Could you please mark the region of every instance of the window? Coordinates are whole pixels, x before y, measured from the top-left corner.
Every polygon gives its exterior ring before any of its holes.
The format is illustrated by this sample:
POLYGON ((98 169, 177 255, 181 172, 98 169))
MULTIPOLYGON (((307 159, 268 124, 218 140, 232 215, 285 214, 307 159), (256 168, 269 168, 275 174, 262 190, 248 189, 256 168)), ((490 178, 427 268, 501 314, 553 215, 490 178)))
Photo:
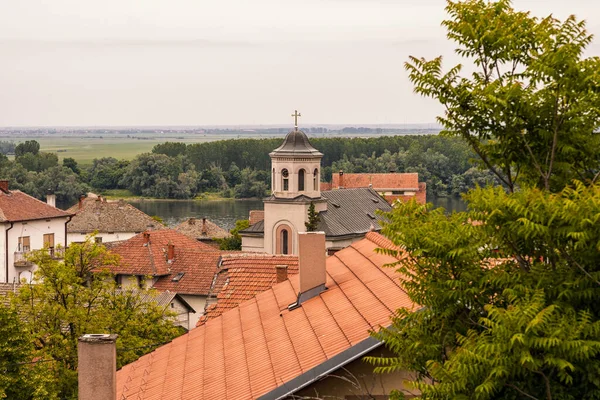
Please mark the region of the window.
POLYGON ((289 173, 287 169, 283 169, 282 171, 283 185, 283 191, 288 191, 289 189, 289 173))
POLYGON ((51 256, 54 256, 54 234, 52 233, 50 234, 44 234, 43 237, 43 242, 44 248, 48 249, 51 256))
POLYGON ((288 247, 288 240, 289 234, 287 229, 283 229, 281 232, 281 253, 284 254, 289 254, 288 247))
POLYGON ((43 237, 43 244, 46 249, 46 247, 52 249, 54 248, 54 234, 52 233, 50 234, 44 234, 43 237))
POLYGON ((102 243, 102 237, 100 237, 96 236, 95 239, 95 243, 100 243, 98 244, 102 243))
POLYGON ((28 236, 24 237, 19 237, 18 240, 18 251, 21 252, 29 252, 30 250, 30 237, 28 236))
POLYGON ((274 191, 275 191, 275 170, 274 167, 272 171, 271 184, 271 190, 274 191))
POLYGON ((319 175, 318 169, 315 168, 313 174, 313 189, 314 191, 318 191, 319 189, 318 184, 319 186, 319 182, 318 173, 319 175))
POLYGON ((298 173, 298 191, 304 191, 305 189, 305 171, 304 169, 300 169, 298 173))

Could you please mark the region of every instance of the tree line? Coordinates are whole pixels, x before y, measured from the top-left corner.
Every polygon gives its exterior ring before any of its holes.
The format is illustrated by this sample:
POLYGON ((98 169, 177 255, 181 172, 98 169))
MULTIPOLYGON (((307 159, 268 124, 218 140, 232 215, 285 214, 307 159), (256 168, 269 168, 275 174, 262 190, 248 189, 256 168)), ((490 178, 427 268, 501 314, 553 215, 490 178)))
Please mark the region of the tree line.
MULTIPOLYGON (((10 180, 12 189, 19 189, 42 200, 48 191, 54 192, 62 204, 74 203, 80 195, 90 191, 100 191, 125 188, 135 195, 156 198, 189 199, 205 192, 217 192, 226 197, 240 198, 263 197, 267 195, 271 184, 269 153, 281 144, 282 138, 274 139, 236 139, 194 144, 168 142, 156 145, 150 153, 140 154, 130 161, 107 157, 94 159, 91 165, 80 165, 72 158, 65 158, 60 163, 56 154, 41 151, 38 141, 30 140, 15 146, 15 157, 12 161, 0 154, 0 176, 10 180)), ((428 183, 428 193, 436 196, 459 195, 476 186, 495 182, 494 175, 479 168, 472 160, 476 155, 466 144, 455 138, 436 135, 407 135, 364 138, 314 138, 311 143, 323 153, 321 181, 330 182, 332 174, 342 170, 349 172, 419 172, 421 180, 428 183)))

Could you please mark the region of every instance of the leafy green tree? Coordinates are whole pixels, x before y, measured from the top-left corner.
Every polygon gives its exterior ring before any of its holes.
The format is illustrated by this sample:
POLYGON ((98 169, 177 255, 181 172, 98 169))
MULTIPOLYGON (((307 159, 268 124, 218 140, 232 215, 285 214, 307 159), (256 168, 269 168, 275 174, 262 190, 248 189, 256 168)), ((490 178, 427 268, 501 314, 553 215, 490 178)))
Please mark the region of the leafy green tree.
POLYGON ((43 198, 49 189, 55 193, 58 201, 66 204, 73 203, 83 194, 89 192, 89 187, 79 181, 79 177, 69 168, 62 166, 55 166, 36 174, 30 174, 29 181, 24 187, 24 191, 38 198, 43 198))
POLYGON ((142 302, 138 291, 118 290, 110 274, 102 268, 119 261, 102 246, 89 240, 82 244, 72 244, 65 252, 64 261, 55 259, 45 250, 36 251, 31 259, 38 267, 35 274, 38 284, 22 286, 13 303, 27 336, 42 359, 52 360, 52 380, 45 387, 53 389, 59 399, 77 398, 77 340, 82 334, 103 332, 118 334, 117 347, 117 360, 118 368, 177 336, 180 332, 173 324, 169 313, 155 304, 142 302))
POLYGON ((311 202, 308 209, 308 220, 305 224, 306 230, 309 232, 315 231, 318 229, 318 225, 320 221, 320 218, 319 213, 316 212, 314 204, 311 200, 311 202))
POLYGON ((250 226, 249 220, 237 220, 234 229, 230 230, 231 236, 220 240, 220 250, 242 250, 242 240, 239 231, 246 229, 250 226))
POLYGON ((130 162, 124 160, 120 160, 110 157, 105 157, 98 159, 94 159, 91 167, 89 170, 89 183, 92 187, 100 189, 114 189, 119 188, 119 181, 125 172, 130 162))
POLYGON ((32 153, 26 153, 20 156, 17 156, 15 160, 29 171, 41 172, 58 165, 58 158, 56 154, 50 153, 41 152, 36 154, 32 153))
POLYGON ((57 397, 43 385, 51 377, 45 364, 31 361, 37 358, 33 345, 30 341, 16 311, 0 302, 0 398, 23 400, 51 399, 57 397))
POLYGON ((77 161, 73 158, 67 157, 69 158, 64 158, 62 163, 64 167, 66 167, 72 170, 75 174, 79 175, 81 171, 80 170, 77 161))
POLYGON ((248 168, 241 171, 241 176, 240 183, 234 187, 234 196, 237 198, 260 198, 266 196, 268 187, 265 178, 259 176, 259 171, 252 170, 248 168))
POLYGON ((443 74, 440 58, 430 61, 414 58, 406 65, 418 93, 436 98, 447 108, 442 119, 446 134, 463 137, 503 186, 474 189, 465 196, 470 211, 450 215, 413 202, 399 204, 388 216, 389 220, 383 231, 404 254, 396 264, 404 279, 400 283, 417 309, 400 309, 393 317, 392 326, 375 334, 396 354, 390 358, 369 358, 381 373, 407 369, 415 373, 414 385, 423 399, 594 399, 600 398, 600 253, 600 185, 594 178, 598 171, 600 112, 600 58, 581 58, 590 40, 583 23, 570 17, 563 23, 551 17, 540 20, 512 9, 509 1, 472 0, 463 2, 448 1, 448 37, 458 43, 458 54, 472 58, 479 70, 469 78, 461 77, 459 66, 443 74))
POLYGON ((37 141, 33 140, 29 140, 22 143, 19 143, 15 148, 15 156, 18 157, 23 155, 27 153, 32 153, 30 154, 36 155, 39 153, 40 147, 39 143, 37 141))
POLYGON ((152 153, 159 154, 164 154, 170 157, 176 157, 180 155, 185 155, 187 148, 186 143, 174 142, 166 142, 164 143, 155 145, 152 150, 152 153))
POLYGON ((513 10, 509 0, 490 2, 483 0, 461 2, 448 1, 447 11, 450 17, 442 23, 448 31, 448 37, 457 43, 457 54, 472 59, 479 70, 468 77, 460 75, 463 66, 458 65, 443 73, 441 56, 430 61, 412 56, 406 66, 417 93, 437 99, 445 107, 445 115, 437 120, 445 127, 443 135, 463 137, 480 158, 482 163, 495 174, 502 183, 512 191, 520 184, 536 185, 547 190, 559 190, 573 179, 591 180, 598 171, 600 134, 596 131, 600 110, 597 106, 600 98, 600 58, 583 58, 582 54, 593 38, 585 31, 585 23, 577 21, 573 15, 562 22, 551 16, 540 20, 526 13, 513 10))
POLYGON ((13 154, 15 153, 15 143, 11 141, 0 141, 0 153, 4 155, 13 154))

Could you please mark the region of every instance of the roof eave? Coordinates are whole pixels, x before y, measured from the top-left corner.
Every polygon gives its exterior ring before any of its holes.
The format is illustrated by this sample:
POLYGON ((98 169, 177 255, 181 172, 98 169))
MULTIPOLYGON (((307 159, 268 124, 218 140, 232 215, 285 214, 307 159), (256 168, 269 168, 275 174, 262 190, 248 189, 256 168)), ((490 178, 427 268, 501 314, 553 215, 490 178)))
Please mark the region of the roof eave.
POLYGON ((351 347, 291 380, 263 395, 258 398, 260 400, 277 400, 286 398, 309 385, 325 377, 330 373, 344 366, 360 357, 381 346, 383 343, 373 337, 368 338, 351 347))

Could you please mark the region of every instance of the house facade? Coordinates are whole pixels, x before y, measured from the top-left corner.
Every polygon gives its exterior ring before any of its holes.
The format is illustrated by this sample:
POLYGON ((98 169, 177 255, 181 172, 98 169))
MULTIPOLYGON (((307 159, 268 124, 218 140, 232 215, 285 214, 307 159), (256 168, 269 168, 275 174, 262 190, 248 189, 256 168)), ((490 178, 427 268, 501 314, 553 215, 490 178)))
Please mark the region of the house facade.
POLYGON ((249 218, 257 221, 248 228, 239 232, 242 238, 242 250, 249 252, 265 252, 271 254, 298 254, 298 235, 307 230, 308 215, 309 207, 313 204, 320 219, 317 230, 325 232, 328 251, 332 253, 364 237, 367 232, 380 230, 382 217, 378 211, 391 211, 391 206, 375 191, 369 187, 340 190, 321 191, 320 173, 323 154, 313 147, 305 133, 297 128, 287 134, 281 146, 269 153, 272 163, 272 195, 264 200, 264 211, 259 216, 263 219, 249 218))
POLYGON ((52 193, 47 195, 47 202, 43 202, 18 190, 9 190, 9 182, 3 179, 0 183, 0 250, 2 266, 0 268, 0 282, 9 283, 20 282, 21 280, 32 281, 36 266, 26 258, 31 251, 47 248, 51 255, 61 258, 62 250, 67 244, 67 224, 73 215, 55 207, 55 197, 52 193))
POLYGON ((66 211, 75 215, 67 225, 67 243, 77 243, 85 241, 87 236, 96 232, 95 241, 105 243, 127 240, 144 231, 150 230, 165 229, 164 225, 154 219, 123 200, 109 201, 102 197, 89 192, 88 195, 81 197, 77 203, 66 211))

